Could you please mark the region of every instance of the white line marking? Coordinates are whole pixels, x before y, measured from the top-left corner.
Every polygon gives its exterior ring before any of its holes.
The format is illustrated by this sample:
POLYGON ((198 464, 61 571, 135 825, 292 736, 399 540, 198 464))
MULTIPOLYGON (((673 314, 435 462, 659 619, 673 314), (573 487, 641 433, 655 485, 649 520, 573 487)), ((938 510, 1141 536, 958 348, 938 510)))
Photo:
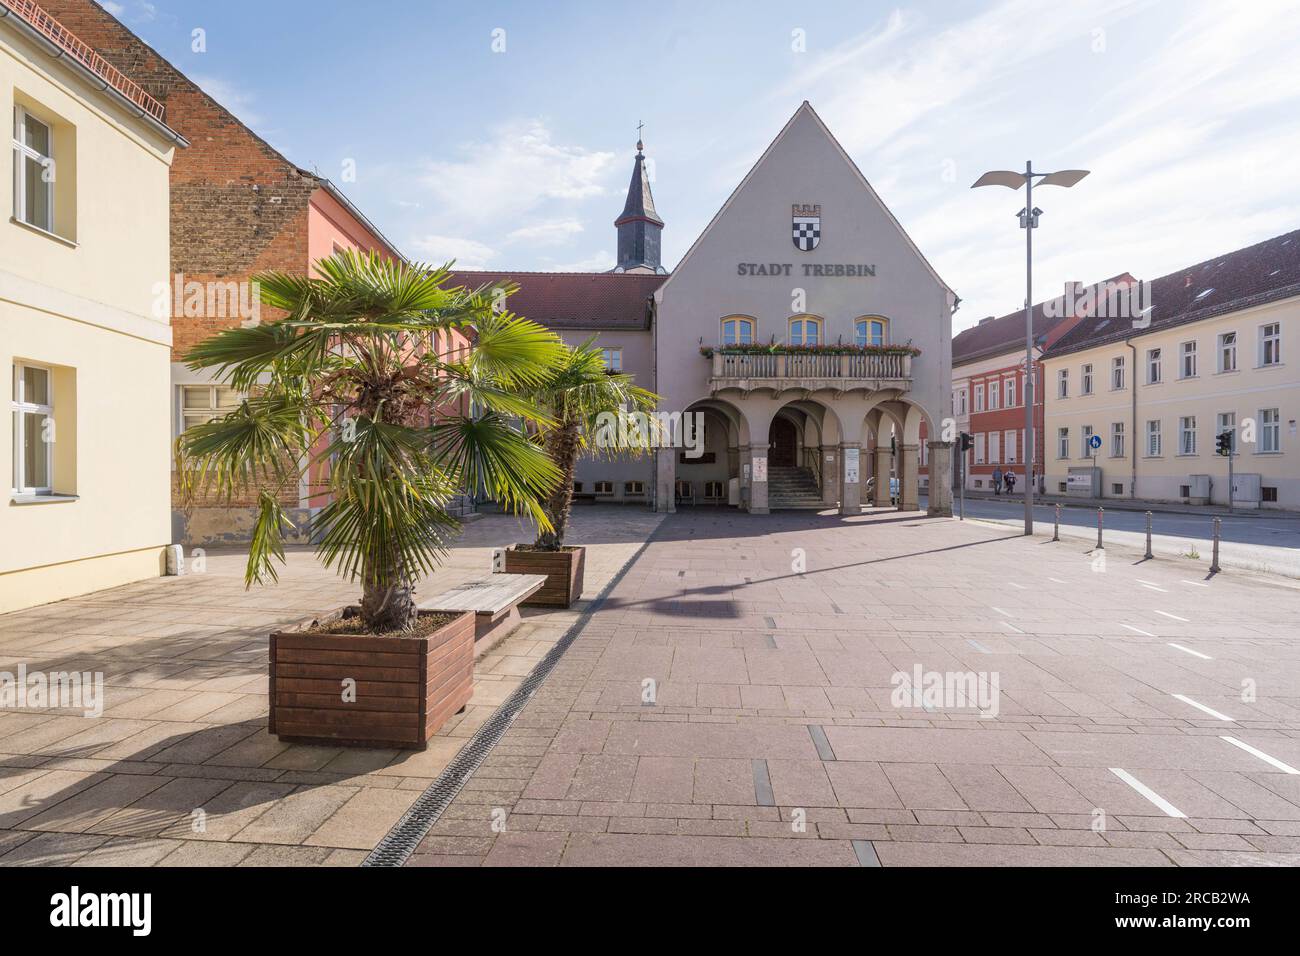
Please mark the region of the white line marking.
POLYGON ((1126 771, 1121 768, 1108 768, 1114 774, 1167 815, 1176 818, 1187 818, 1185 814, 1126 771))
POLYGON ((1141 629, 1125 624, 1121 624, 1120 626, 1140 635, 1148 637, 1155 637, 1156 635, 1141 629))
POLYGON ((1196 582, 1183 579, 1182 578, 1181 583, 1192 586, 1207 588, 1211 585, 1201 582, 1196 582))
POLYGON ((972 639, 967 639, 970 645, 979 651, 987 654, 992 652, 990 650, 979 642, 972 639))
POLYGON ((1293 775, 1300 774, 1299 770, 1231 736, 1221 735, 1220 738, 1261 759, 1285 773, 1293 775))
POLYGON ((1062 584, 1067 584, 1068 582, 1058 578, 1054 577, 1050 577, 1047 579, 1055 583, 1062 584))
POLYGON ((1231 722, 1235 719, 1180 694, 1172 694, 1174 698, 1183 702, 1217 719, 1231 722))
POLYGON ((1011 617, 1013 616, 1001 608, 994 606, 990 606, 993 610, 1002 615, 1006 617, 1011 617))
POLYGON ((1159 587, 1155 585, 1143 583, 1142 586, 1143 588, 1163 593, 1169 593, 1166 589, 1159 587))
POLYGON ((1160 610, 1155 610, 1156 613, 1174 620, 1186 623, 1190 623, 1190 620, 1171 613, 1160 610))
POLYGON ((1014 632, 1020 634, 1026 633, 1015 625, 1009 622, 1000 622, 1005 626, 1010 629, 1014 632))
POLYGON ((1169 647, 1170 646, 1202 659, 1208 660, 1212 660, 1213 658, 1209 656, 1173 642, 1167 642, 1169 647))
POLYGON ((1016 582, 1012 581, 1006 582, 1011 586, 1021 590, 1026 590, 1026 587, 1016 582))

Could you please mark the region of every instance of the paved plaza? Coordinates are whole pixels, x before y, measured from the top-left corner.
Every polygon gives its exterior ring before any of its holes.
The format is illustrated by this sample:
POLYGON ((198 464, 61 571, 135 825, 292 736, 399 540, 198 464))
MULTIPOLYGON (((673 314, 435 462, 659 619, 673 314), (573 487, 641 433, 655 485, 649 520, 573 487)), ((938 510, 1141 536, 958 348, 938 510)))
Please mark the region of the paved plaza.
MULTIPOLYGON (((570 611, 527 609, 523 628, 477 663, 474 704, 422 753, 286 745, 265 733, 266 633, 346 602, 351 592, 299 550, 276 588, 243 590, 241 554, 211 555, 204 573, 151 581, 0 617, 0 669, 103 671, 107 685, 104 715, 9 710, 0 715, 0 864, 357 865, 554 643, 576 622, 577 638, 419 845, 408 864, 1175 865, 1300 864, 1300 592, 1290 580, 1234 572, 1207 578, 1202 567, 1113 549, 1103 559, 1078 540, 1026 539, 998 526, 882 511, 851 518, 802 512, 754 516, 710 508, 662 517, 631 508, 577 508, 572 541, 589 546, 586 599, 570 611), (927 692, 947 675, 978 691, 975 701, 927 692), (920 683, 919 697, 902 692, 899 674, 920 683)), ((490 548, 526 538, 513 519, 490 515, 472 524, 424 595, 487 572, 490 548)))

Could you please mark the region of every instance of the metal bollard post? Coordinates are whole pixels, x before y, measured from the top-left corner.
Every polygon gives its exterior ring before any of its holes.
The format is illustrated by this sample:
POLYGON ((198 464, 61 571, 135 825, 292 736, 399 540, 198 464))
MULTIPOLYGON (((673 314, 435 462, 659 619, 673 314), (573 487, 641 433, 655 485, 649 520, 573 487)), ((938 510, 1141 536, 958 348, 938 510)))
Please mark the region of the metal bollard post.
POLYGON ((1212 560, 1210 568, 1211 573, 1217 573, 1221 570, 1219 562, 1219 553, 1221 529, 1221 519, 1215 516, 1213 524, 1212 560))
POLYGON ((1061 508, 1060 504, 1058 502, 1055 506, 1054 532, 1052 540, 1055 542, 1059 542, 1059 532, 1061 508))
POLYGON ((1146 511, 1146 545, 1145 558, 1149 559, 1153 558, 1152 545, 1152 524, 1153 516, 1151 511, 1146 511))
POLYGON ((1104 511, 1104 507, 1099 507, 1097 518, 1097 539, 1096 548, 1103 549, 1103 533, 1104 511))

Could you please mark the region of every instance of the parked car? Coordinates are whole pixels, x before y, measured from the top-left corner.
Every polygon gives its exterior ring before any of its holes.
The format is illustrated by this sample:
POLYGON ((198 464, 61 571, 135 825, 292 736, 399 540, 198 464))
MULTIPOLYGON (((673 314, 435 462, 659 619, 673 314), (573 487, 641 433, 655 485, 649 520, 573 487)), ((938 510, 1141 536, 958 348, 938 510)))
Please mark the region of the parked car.
MULTIPOLYGON (((898 477, 890 477, 890 500, 891 504, 897 504, 899 501, 900 490, 898 477)), ((866 481, 865 492, 866 500, 872 500, 874 496, 874 491, 876 479, 874 475, 866 481)))

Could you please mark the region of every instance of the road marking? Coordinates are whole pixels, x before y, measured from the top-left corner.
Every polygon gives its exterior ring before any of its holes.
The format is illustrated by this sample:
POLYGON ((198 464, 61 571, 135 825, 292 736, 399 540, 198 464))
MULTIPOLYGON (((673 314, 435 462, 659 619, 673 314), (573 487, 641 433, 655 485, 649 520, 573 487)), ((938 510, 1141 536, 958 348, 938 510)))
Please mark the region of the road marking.
POLYGON ((1068 584, 1068 582, 1055 577, 1050 577, 1047 579, 1055 583, 1062 584, 1068 584))
POLYGON ((1156 637, 1156 635, 1141 629, 1125 624, 1121 624, 1120 626, 1140 635, 1148 637, 1156 637))
POLYGON ((1201 582, 1196 582, 1188 580, 1181 579, 1181 583, 1192 586, 1207 588, 1211 585, 1201 582))
POLYGON ((1170 593, 1165 589, 1160 587, 1153 584, 1142 582, 1142 586, 1144 588, 1162 593, 1170 593))
POLYGON ((1001 608, 994 606, 990 606, 993 610, 1002 615, 1006 617, 1011 617, 1013 616, 1001 608))
POLYGON ((1231 736, 1221 735, 1220 739, 1222 739, 1270 764, 1285 773, 1293 775, 1300 774, 1299 770, 1231 736))
POLYGON ((1167 642, 1169 647, 1170 646, 1202 659, 1209 660, 1214 659, 1209 656, 1173 642, 1167 642))
POLYGON ((1235 719, 1195 701, 1184 695, 1178 694, 1172 694, 1174 698, 1183 702, 1217 719, 1225 721, 1234 721, 1235 719))
POLYGON ((990 650, 979 642, 972 639, 967 639, 969 644, 979 651, 987 654, 992 652, 990 650))
POLYGON ((1160 610, 1155 610, 1156 613, 1171 619, 1186 623, 1190 623, 1190 620, 1171 613, 1160 610))
POLYGON ((1015 625, 1009 622, 1001 622, 1002 624, 1016 633, 1022 634, 1026 633, 1015 625))
POLYGON ((1026 587, 1014 581, 1008 581, 1007 583, 1011 586, 1021 590, 1026 590, 1026 587))
POLYGON ((1110 768, 1110 771, 1114 774, 1167 815, 1176 818, 1187 818, 1185 814, 1126 771, 1121 768, 1110 768))

